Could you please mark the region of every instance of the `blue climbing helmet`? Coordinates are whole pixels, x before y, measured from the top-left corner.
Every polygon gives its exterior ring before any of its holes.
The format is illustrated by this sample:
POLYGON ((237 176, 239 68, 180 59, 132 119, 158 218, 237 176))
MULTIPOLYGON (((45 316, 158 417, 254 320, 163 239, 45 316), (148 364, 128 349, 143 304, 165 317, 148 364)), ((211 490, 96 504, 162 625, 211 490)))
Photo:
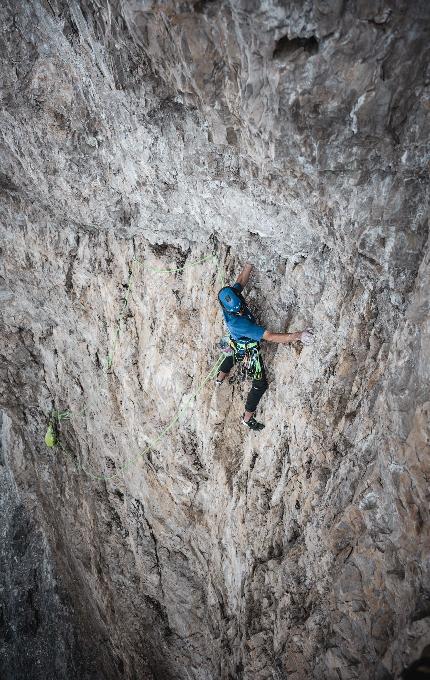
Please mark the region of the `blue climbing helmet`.
POLYGON ((218 296, 219 301, 222 307, 226 312, 235 314, 239 312, 242 307, 242 301, 233 288, 229 287, 224 287, 219 291, 218 296))

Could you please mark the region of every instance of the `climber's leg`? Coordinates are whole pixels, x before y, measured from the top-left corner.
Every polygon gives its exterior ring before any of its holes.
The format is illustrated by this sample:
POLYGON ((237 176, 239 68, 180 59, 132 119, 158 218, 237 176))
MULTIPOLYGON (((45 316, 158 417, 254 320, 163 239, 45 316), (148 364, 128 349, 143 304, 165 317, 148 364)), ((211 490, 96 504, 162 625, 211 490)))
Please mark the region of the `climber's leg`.
POLYGON ((219 372, 216 379, 216 384, 221 384, 229 373, 234 364, 234 360, 232 355, 225 357, 220 367, 219 372))
POLYGON ((245 406, 245 412, 242 421, 252 429, 261 429, 265 426, 261 423, 258 423, 253 416, 262 397, 268 386, 267 380, 263 363, 261 357, 260 357, 262 372, 261 378, 257 379, 253 378, 252 386, 248 394, 245 406))

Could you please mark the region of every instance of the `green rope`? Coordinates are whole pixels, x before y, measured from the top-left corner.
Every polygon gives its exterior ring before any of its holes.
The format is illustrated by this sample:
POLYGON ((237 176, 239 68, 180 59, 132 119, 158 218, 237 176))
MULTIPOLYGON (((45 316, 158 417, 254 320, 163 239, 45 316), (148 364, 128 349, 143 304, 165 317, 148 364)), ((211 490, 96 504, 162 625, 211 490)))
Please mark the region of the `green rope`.
MULTIPOLYGON (((97 475, 87 469, 79 462, 74 461, 72 454, 63 445, 59 438, 55 445, 66 455, 70 458, 75 465, 77 472, 82 472, 93 479, 98 480, 109 480, 128 469, 141 457, 156 446, 162 440, 178 421, 183 413, 187 411, 191 403, 200 394, 207 382, 215 377, 224 359, 227 355, 223 352, 218 358, 195 392, 189 397, 184 405, 180 407, 171 420, 154 440, 148 442, 144 449, 132 459, 126 461, 111 475, 97 475)), ((134 280, 140 268, 144 264, 139 259, 133 258, 129 267, 129 274, 126 286, 126 294, 118 318, 113 342, 106 361, 107 370, 111 369, 116 348, 123 329, 123 322, 129 305, 131 292, 134 280), (134 262, 138 266, 134 269, 134 262)), ((151 267, 146 267, 150 271, 161 274, 166 273, 173 273, 197 266, 210 260, 219 264, 217 277, 224 286, 224 276, 221 264, 218 257, 213 253, 201 259, 178 268, 170 269, 159 269, 151 267)), ((69 419, 73 414, 69 411, 53 411, 52 415, 58 422, 69 419)), ((86 413, 84 408, 79 414, 86 413)))
POLYGON ((86 468, 81 463, 77 464, 74 460, 70 452, 66 450, 60 441, 58 441, 59 448, 72 460, 75 465, 77 472, 83 472, 89 477, 95 480, 106 481, 119 475, 119 473, 124 472, 132 466, 140 458, 144 456, 147 452, 156 447, 173 427, 190 406, 192 401, 197 398, 200 393, 209 380, 213 379, 217 373, 226 355, 224 352, 218 358, 204 378, 196 390, 192 393, 183 406, 179 408, 171 420, 154 440, 149 441, 145 448, 134 457, 123 463, 115 472, 110 475, 97 475, 86 468))
POLYGON ((144 449, 133 458, 123 463, 113 475, 96 475, 87 469, 82 465, 81 467, 84 473, 91 478, 98 480, 107 480, 116 476, 121 472, 124 472, 132 466, 140 458, 156 446, 162 440, 178 421, 181 416, 189 407, 191 403, 200 393, 208 381, 214 377, 226 355, 222 354, 217 360, 203 380, 196 391, 189 397, 184 406, 180 407, 172 419, 154 440, 148 442, 144 449))

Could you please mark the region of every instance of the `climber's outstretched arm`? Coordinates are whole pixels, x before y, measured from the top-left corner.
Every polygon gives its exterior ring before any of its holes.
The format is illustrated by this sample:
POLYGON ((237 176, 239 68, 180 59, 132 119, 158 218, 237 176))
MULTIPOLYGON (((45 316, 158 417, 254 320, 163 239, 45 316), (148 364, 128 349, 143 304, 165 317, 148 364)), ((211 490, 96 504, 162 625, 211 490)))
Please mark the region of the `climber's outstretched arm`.
POLYGON ((307 330, 291 333, 274 333, 267 330, 263 333, 262 339, 270 342, 281 343, 292 343, 301 340, 305 344, 310 344, 313 340, 313 333, 311 329, 305 329, 307 330))
POLYGON ((238 277, 237 279, 237 283, 239 283, 242 287, 243 288, 245 287, 249 279, 253 266, 251 263, 246 263, 242 271, 238 277))

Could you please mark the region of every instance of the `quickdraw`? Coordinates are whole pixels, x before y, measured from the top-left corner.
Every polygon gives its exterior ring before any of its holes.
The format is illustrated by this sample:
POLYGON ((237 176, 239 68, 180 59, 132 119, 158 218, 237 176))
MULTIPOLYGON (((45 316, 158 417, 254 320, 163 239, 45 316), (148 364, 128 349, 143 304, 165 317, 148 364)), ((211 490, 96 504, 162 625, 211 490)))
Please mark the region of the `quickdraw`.
POLYGON ((262 376, 262 367, 260 351, 260 343, 255 341, 251 341, 235 340, 229 337, 229 343, 233 350, 234 363, 240 363, 242 376, 244 378, 248 377, 259 380, 262 376))

